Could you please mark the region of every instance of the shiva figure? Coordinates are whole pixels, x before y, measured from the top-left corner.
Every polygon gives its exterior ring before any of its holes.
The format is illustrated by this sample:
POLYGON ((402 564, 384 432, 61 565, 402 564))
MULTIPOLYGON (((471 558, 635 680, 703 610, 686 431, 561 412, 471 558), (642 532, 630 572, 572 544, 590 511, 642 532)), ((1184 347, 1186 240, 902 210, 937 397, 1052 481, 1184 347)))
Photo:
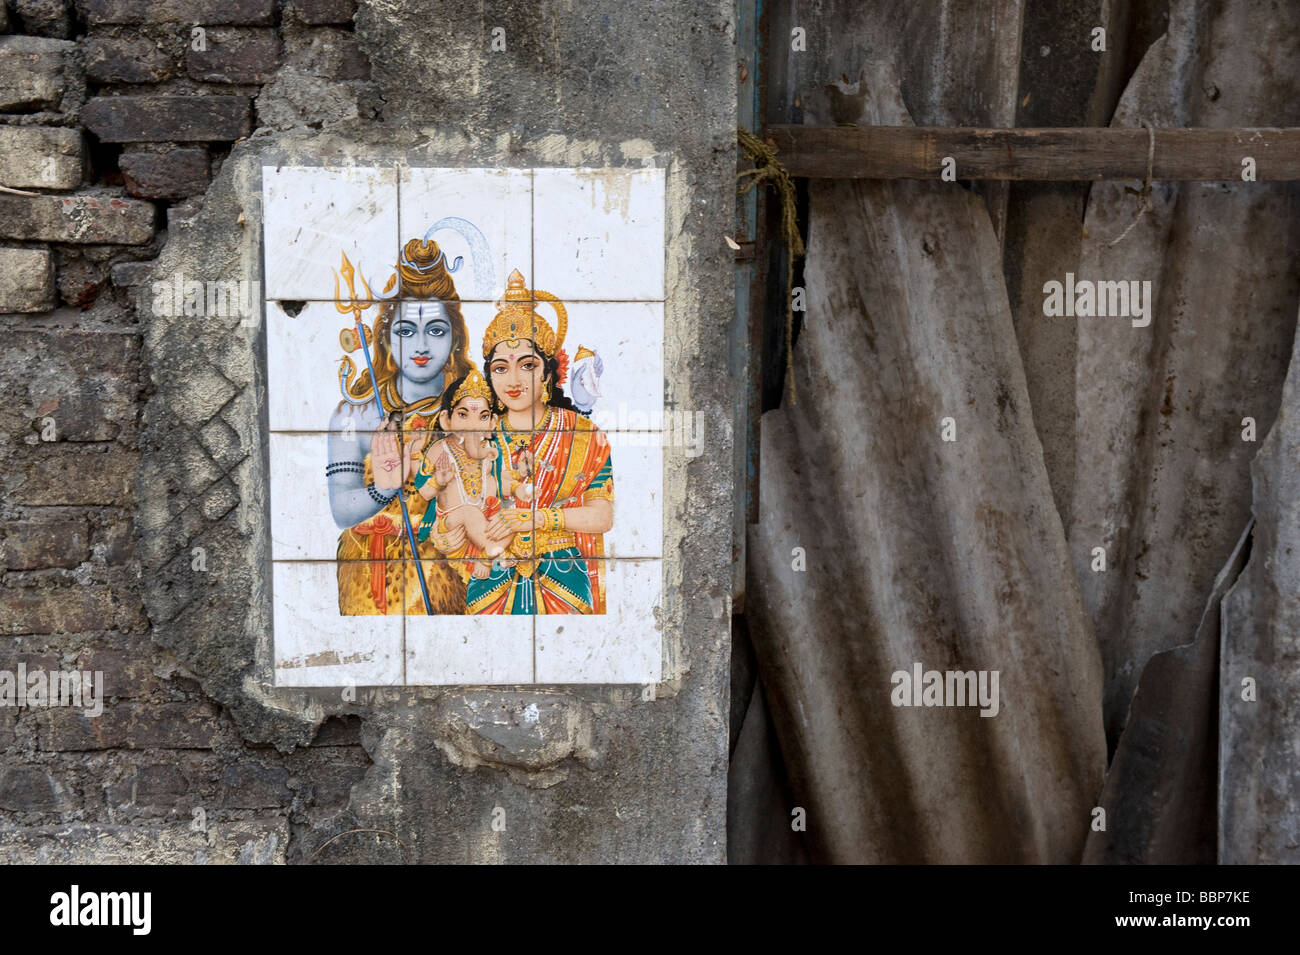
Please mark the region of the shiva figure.
POLYGON ((561 347, 567 330, 567 313, 562 303, 548 292, 527 289, 523 275, 517 269, 510 274, 507 292, 483 339, 484 372, 500 417, 495 436, 498 448, 497 474, 503 488, 509 472, 531 471, 530 502, 510 501, 487 522, 486 537, 502 543, 510 560, 494 562, 487 578, 469 578, 466 597, 469 612, 513 614, 604 613, 606 604, 603 535, 613 527, 614 489, 609 440, 588 418, 578 412, 562 390, 568 359, 561 347), (534 309, 533 302, 551 304, 558 318, 558 332, 534 309))
MULTIPOLYGON (((424 429, 437 413, 445 386, 475 369, 468 351, 468 333, 445 256, 435 241, 414 239, 405 244, 394 276, 388 282, 372 327, 363 327, 371 350, 374 381, 368 368, 357 374, 356 364, 345 355, 339 377, 344 397, 329 420, 327 480, 332 517, 342 530, 336 553, 340 614, 424 614, 426 610, 407 538, 398 490, 403 487, 410 520, 418 525, 429 502, 415 491, 413 482, 429 432, 424 429), (377 395, 383 411, 382 418, 374 400, 377 395)), ((424 566, 432 613, 464 614, 466 589, 460 575, 444 562, 428 561, 424 566)), ((463 537, 463 531, 432 541, 427 556, 433 557, 433 544, 452 549, 463 537)), ((355 331, 347 328, 340 337, 346 351, 359 349, 355 331)))

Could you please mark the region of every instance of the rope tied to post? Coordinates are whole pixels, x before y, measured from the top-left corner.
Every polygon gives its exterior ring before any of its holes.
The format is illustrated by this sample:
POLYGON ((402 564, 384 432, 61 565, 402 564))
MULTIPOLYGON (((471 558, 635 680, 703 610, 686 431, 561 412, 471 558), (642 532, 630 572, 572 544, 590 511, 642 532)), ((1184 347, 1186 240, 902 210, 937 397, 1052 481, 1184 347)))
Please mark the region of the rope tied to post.
MULTIPOLYGON (((1138 198, 1138 210, 1133 220, 1120 235, 1108 243, 1108 247, 1113 247, 1125 239, 1137 225, 1141 219, 1151 208, 1150 196, 1152 183, 1155 145, 1154 127, 1146 120, 1142 120, 1142 126, 1147 129, 1149 137, 1146 176, 1142 188, 1134 193, 1138 198)), ((1134 192, 1127 187, 1127 191, 1134 192)))
POLYGON ((786 318, 785 340, 786 348, 786 373, 792 405, 796 403, 793 358, 793 295, 794 259, 805 255, 805 248, 797 224, 797 203, 793 180, 785 166, 778 160, 776 147, 745 128, 737 127, 739 146, 746 159, 755 163, 755 168, 737 172, 738 194, 743 196, 760 184, 768 184, 777 191, 781 204, 781 236, 785 243, 787 255, 786 318))

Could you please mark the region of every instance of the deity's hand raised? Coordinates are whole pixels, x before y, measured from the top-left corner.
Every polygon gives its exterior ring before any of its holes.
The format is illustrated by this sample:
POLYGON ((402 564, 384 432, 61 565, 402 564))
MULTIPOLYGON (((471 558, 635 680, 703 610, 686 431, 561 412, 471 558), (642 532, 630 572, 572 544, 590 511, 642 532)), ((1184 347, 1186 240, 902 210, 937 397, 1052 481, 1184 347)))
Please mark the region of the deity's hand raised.
POLYGON ((393 423, 390 419, 376 434, 371 445, 371 462, 375 485, 377 489, 390 491, 397 490, 403 482, 403 455, 393 423))
POLYGON ((399 442, 394 423, 390 419, 376 434, 371 446, 371 460, 375 486, 381 490, 397 490, 403 483, 412 480, 416 467, 414 457, 425 449, 430 439, 428 432, 417 432, 409 436, 404 444, 399 442))
POLYGON ((435 462, 434 477, 438 488, 444 488, 449 485, 455 476, 454 465, 446 448, 442 448, 435 462))

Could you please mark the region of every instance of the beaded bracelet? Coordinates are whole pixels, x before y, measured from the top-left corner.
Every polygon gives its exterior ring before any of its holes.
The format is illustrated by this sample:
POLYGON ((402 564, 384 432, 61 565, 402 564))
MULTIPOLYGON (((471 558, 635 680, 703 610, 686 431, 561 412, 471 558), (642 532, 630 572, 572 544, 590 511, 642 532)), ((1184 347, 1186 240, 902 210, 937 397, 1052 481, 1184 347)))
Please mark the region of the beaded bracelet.
POLYGON ((366 488, 373 500, 381 506, 386 506, 398 495, 395 489, 390 496, 384 497, 371 481, 366 487, 366 488))
POLYGON ((364 463, 359 461, 344 461, 340 462, 331 462, 326 465, 326 473, 327 477, 338 473, 353 472, 364 474, 364 463))

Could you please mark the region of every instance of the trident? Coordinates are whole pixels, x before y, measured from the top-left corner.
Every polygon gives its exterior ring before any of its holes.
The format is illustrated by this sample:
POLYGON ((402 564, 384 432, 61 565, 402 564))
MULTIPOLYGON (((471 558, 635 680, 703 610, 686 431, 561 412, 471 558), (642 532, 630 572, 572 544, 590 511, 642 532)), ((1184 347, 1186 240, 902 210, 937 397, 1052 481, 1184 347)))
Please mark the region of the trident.
MULTIPOLYGON (((349 303, 345 304, 340 298, 336 274, 335 307, 342 314, 352 314, 356 333, 371 380, 375 404, 380 420, 384 419, 384 410, 380 399, 378 385, 371 359, 366 332, 361 319, 362 313, 373 304, 373 294, 363 275, 361 280, 366 292, 364 301, 357 298, 354 283, 354 268, 343 252, 340 271, 346 281, 349 294, 349 303)), ((432 615, 433 611, 417 548, 417 544, 402 487, 399 483, 397 495, 409 544, 411 548, 426 613, 432 615)))

